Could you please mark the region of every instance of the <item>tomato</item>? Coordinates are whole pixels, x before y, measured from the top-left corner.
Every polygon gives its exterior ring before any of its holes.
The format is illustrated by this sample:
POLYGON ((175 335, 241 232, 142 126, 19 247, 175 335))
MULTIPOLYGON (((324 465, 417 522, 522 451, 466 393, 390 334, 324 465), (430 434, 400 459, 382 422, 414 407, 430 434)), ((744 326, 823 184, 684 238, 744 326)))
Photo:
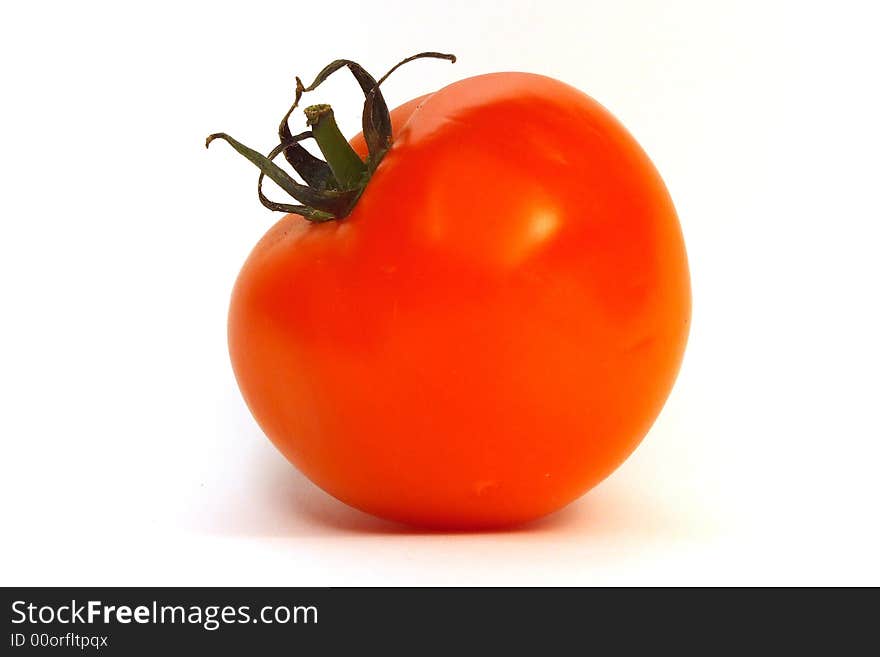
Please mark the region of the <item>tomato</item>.
MULTIPOLYGON (((609 112, 582 92, 548 77, 522 73, 495 73, 462 80, 391 111, 394 140, 351 212, 343 220, 314 223, 294 214, 283 217, 255 246, 234 285, 228 323, 229 350, 239 387, 258 424, 283 454, 317 485, 347 504, 380 517, 421 526, 464 529, 515 525, 558 510, 597 484, 624 461, 651 427, 670 391, 682 360, 690 321, 689 273, 681 230, 672 201, 657 171, 635 140, 609 112)), ((369 155, 361 134, 350 142, 361 158, 369 155)))

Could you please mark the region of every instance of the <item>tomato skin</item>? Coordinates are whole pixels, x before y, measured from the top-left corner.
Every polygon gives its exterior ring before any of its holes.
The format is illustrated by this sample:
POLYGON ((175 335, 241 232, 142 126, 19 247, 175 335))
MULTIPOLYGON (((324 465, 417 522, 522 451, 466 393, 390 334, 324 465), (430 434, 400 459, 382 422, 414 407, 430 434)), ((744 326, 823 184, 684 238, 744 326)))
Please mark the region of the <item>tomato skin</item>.
MULTIPOLYGON (((233 292, 229 318, 229 346, 235 374, 247 404, 263 430, 288 459, 320 487, 350 505, 385 518, 428 527, 485 528, 519 524, 563 507, 607 476, 632 452, 653 423, 673 385, 684 351, 690 320, 690 287, 685 249, 675 209, 659 174, 633 138, 604 108, 576 89, 546 77, 520 73, 500 73, 468 78, 392 111, 396 139, 352 213, 345 220, 314 224, 292 214, 282 218, 259 242, 244 265, 233 292)), ((360 135, 351 144, 365 156, 360 135)))

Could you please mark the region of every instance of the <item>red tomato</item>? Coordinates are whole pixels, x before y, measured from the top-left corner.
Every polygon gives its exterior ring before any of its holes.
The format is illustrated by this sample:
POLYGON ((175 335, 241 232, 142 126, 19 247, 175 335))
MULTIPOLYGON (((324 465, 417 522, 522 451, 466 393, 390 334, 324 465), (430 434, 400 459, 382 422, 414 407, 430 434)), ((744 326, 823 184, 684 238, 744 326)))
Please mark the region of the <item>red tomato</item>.
MULTIPOLYGON (((285 216, 259 242, 244 265, 233 292, 228 326, 231 358, 242 393, 260 426, 286 457, 319 486, 347 504, 385 518, 423 526, 454 528, 486 528, 522 523, 561 508, 601 481, 627 458, 652 425, 673 385, 684 351, 690 319, 689 271, 679 222, 663 181, 637 142, 603 107, 576 89, 544 76, 520 73, 499 73, 464 79, 392 112, 395 140, 348 218, 316 224, 294 215, 285 216)), ((351 141, 360 156, 367 156, 362 136, 351 141)))

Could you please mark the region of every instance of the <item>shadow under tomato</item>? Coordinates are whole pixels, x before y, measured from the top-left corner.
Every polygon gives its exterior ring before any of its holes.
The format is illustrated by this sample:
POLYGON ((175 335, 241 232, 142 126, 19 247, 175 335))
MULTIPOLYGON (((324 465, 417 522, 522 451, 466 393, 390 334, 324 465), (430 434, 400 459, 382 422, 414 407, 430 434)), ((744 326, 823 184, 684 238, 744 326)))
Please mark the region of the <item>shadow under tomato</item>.
POLYGON ((430 535, 434 536, 451 535, 515 533, 550 530, 566 524, 572 517, 570 508, 526 524, 507 528, 482 530, 460 530, 421 528, 378 518, 349 506, 333 497, 315 485, 279 455, 275 458, 269 458, 264 454, 254 461, 255 478, 263 488, 261 495, 268 506, 275 509, 278 519, 288 517, 288 522, 275 527, 280 530, 285 524, 292 534, 307 525, 314 530, 330 533, 348 533, 382 535, 430 535))
POLYGON ((350 507, 321 490, 286 461, 262 436, 254 436, 254 447, 245 467, 236 471, 241 474, 240 490, 222 501, 206 519, 211 533, 242 536, 285 537, 325 537, 342 535, 362 535, 407 536, 560 534, 599 537, 627 535, 648 539, 677 534, 682 520, 666 509, 650 503, 626 486, 604 484, 562 510, 526 524, 497 530, 467 531, 436 530, 414 527, 380 519, 350 507))

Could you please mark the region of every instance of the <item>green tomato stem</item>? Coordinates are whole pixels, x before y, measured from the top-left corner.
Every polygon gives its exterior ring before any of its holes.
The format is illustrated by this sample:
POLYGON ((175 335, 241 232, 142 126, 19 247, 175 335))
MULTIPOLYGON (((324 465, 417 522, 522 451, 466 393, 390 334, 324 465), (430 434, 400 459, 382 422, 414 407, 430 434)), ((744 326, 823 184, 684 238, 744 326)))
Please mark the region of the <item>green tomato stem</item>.
POLYGON ((362 187, 367 175, 367 167, 342 134, 336 122, 331 106, 326 104, 308 106, 304 111, 314 138, 317 143, 341 189, 346 190, 362 187))

